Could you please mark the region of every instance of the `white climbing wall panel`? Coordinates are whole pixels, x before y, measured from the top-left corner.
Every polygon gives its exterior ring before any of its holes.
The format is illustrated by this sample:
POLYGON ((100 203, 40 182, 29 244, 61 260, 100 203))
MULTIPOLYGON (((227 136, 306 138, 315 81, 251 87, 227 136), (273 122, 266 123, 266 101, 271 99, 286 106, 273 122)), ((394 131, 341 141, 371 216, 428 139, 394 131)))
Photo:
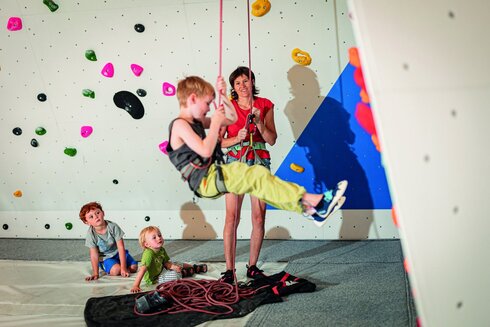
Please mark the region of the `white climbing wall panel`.
POLYGON ((490 140, 490 113, 488 102, 490 94, 490 67, 487 63, 490 53, 488 34, 490 27, 490 2, 483 0, 461 1, 431 1, 351 0, 349 4, 358 47, 377 125, 394 204, 397 210, 403 247, 409 268, 409 274, 422 326, 489 326, 488 311, 490 307, 490 253, 488 243, 490 202, 487 198, 487 186, 490 181, 490 152, 487 147, 490 140))
MULTIPOLYGON (((214 83, 218 70, 219 2, 215 0, 58 0, 59 9, 52 13, 42 1, 16 0, 0 0, 0 95, 2 99, 0 118, 0 164, 2 168, 0 186, 0 237, 78 238, 85 236, 86 228, 77 217, 82 204, 95 200, 101 202, 108 218, 118 222, 129 238, 136 238, 141 228, 149 224, 160 225, 169 239, 221 239, 224 219, 224 200, 202 200, 192 205, 192 195, 158 145, 168 138, 168 123, 179 112, 176 97, 162 95, 162 82, 174 84, 187 75, 200 75, 214 83), (136 120, 113 103, 114 93, 124 90, 135 94, 138 89, 146 90, 147 96, 139 98, 145 109, 144 118, 136 120), (24 27, 18 31, 10 31, 6 28, 9 17, 21 17, 24 27), (108 79, 100 71, 109 61, 114 67, 114 76, 108 79), (93 126, 93 132, 87 139, 80 136, 81 126, 93 126), (145 68, 140 77, 134 76, 130 64, 137 64, 145 68), (85 59, 85 50, 95 51, 97 62, 85 59), (96 98, 82 96, 82 89, 93 89, 96 98), (71 157, 64 153, 65 148, 77 148, 77 156, 71 157), (44 127, 47 132, 44 136, 35 133, 36 127, 44 127), (137 33, 134 24, 144 24, 145 32, 137 33), (43 103, 36 98, 41 92, 48 98, 43 103), (29 145, 33 137, 39 142, 38 148, 29 145), (16 126, 22 129, 22 135, 13 135, 16 126), (13 197, 15 190, 23 191, 22 197, 13 197), (73 229, 65 228, 69 222, 73 229)), ((300 1, 272 1, 272 10, 263 17, 251 17, 252 65, 261 94, 275 102, 278 141, 272 150, 274 172, 296 140, 289 126, 299 122, 289 121, 283 110, 293 97, 287 72, 296 64, 291 58, 291 49, 299 48, 309 52, 314 61, 309 67, 318 80, 321 95, 327 94, 348 61, 347 50, 354 42, 344 0, 330 1, 316 0, 300 1)), ((399 237, 387 210, 354 210, 341 213, 361 222, 356 226, 344 225, 339 212, 324 229, 318 229, 309 221, 297 215, 271 210, 268 214, 266 238, 324 239, 389 238, 399 237)), ((246 0, 224 0, 223 73, 226 77, 239 65, 248 66, 247 21, 246 0)), ((245 200, 238 238, 249 238, 251 228, 249 200, 245 200)), ((308 103, 311 108, 301 121, 308 122, 319 104, 308 103)))

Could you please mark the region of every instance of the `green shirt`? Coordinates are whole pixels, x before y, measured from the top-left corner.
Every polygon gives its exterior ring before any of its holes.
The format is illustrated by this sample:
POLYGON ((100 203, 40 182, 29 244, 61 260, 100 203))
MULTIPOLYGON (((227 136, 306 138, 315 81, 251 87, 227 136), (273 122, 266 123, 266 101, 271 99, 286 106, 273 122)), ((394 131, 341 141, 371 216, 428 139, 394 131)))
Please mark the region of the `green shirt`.
POLYGON ((159 251, 155 252, 154 250, 148 248, 144 250, 140 264, 140 266, 145 266, 147 270, 144 275, 143 278, 147 285, 150 285, 156 283, 159 275, 162 271, 164 263, 170 260, 170 259, 163 246, 159 251))

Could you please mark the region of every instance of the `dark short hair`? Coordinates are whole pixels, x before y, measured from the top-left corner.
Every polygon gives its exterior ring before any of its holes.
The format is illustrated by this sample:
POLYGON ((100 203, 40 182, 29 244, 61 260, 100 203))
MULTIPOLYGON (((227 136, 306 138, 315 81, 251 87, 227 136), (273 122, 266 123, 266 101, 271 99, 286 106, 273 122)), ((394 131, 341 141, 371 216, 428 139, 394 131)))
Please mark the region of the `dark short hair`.
POLYGON ((239 66, 231 73, 229 77, 229 81, 231 89, 231 96, 234 100, 238 100, 238 95, 234 89, 233 87, 234 85, 234 81, 239 77, 243 75, 244 75, 248 77, 249 76, 249 72, 251 72, 252 85, 252 93, 254 97, 259 94, 259 90, 256 88, 255 83, 255 76, 253 72, 254 71, 250 71, 248 67, 243 66, 239 66))

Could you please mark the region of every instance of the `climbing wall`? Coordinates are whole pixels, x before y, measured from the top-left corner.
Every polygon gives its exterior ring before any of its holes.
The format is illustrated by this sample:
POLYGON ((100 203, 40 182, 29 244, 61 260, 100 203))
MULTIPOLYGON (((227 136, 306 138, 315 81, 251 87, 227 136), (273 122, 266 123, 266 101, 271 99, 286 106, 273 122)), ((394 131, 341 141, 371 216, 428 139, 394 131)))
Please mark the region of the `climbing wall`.
MULTIPOLYGON (((214 83, 218 72, 219 6, 217 1, 119 0, 54 1, 0 0, 0 92, 3 102, 0 122, 2 181, 0 185, 0 237, 83 238, 87 228, 78 218, 79 209, 85 203, 96 200, 103 205, 107 218, 120 224, 128 237, 135 238, 143 227, 149 224, 160 226, 168 239, 220 239, 224 218, 224 200, 203 200, 193 203, 192 195, 161 149, 168 137, 168 124, 178 113, 178 104, 174 92, 178 80, 188 75, 199 75, 214 83)), ((300 162, 306 155, 302 151, 294 152, 298 139, 306 148, 314 140, 325 146, 332 141, 331 137, 312 138, 319 127, 313 123, 320 107, 322 118, 331 106, 322 100, 343 80, 343 94, 353 94, 349 101, 340 100, 340 107, 333 108, 345 113, 345 127, 358 141, 336 153, 337 157, 346 155, 358 174, 367 171, 368 178, 362 181, 371 202, 362 201, 366 194, 354 193, 351 202, 321 230, 301 216, 278 210, 269 210, 266 228, 266 238, 337 239, 393 238, 399 236, 391 221, 389 195, 380 155, 354 117, 352 104, 359 98, 359 88, 354 82, 348 52, 354 44, 345 1, 310 0, 308 4, 298 1, 273 1, 269 12, 260 17, 250 16, 252 64, 260 94, 274 101, 278 141, 272 148, 272 172, 288 169, 290 162, 300 162), (304 66, 294 61, 291 54, 296 47, 312 57, 311 65, 304 66), (369 181, 378 186, 369 189, 369 181)), ((223 73, 226 77, 239 65, 248 66, 247 9, 245 0, 224 0, 223 33, 223 73)), ((238 238, 249 238, 251 227, 249 202, 245 200, 238 238)), ((305 175, 287 171, 302 184, 323 179, 312 175, 316 169, 306 168, 305 175)), ((330 126, 335 126, 335 118, 327 113, 330 126)), ((323 191, 331 182, 319 181, 323 191)), ((317 157, 314 164, 322 165, 322 157, 317 157)))
POLYGON ((405 258, 405 266, 409 274, 421 326, 486 326, 489 322, 488 316, 490 283, 490 254, 488 250, 489 211, 490 207, 486 192, 489 179, 490 155, 487 144, 490 139, 488 100, 490 92, 490 68, 485 63, 490 55, 490 45, 487 34, 490 27, 490 3, 484 0, 462 1, 428 1, 351 0, 350 8, 364 74, 372 105, 398 219, 405 258))

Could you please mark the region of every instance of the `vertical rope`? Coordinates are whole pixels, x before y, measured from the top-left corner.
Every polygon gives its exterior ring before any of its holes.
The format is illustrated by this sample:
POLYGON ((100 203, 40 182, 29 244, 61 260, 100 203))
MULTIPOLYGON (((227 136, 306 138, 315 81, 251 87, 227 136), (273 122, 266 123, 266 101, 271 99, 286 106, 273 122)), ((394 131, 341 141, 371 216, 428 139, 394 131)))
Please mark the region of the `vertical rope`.
MULTIPOLYGON (((218 76, 222 76, 222 53, 223 33, 223 0, 220 0, 219 13, 219 59, 218 76)), ((218 96, 218 105, 222 104, 221 103, 221 92, 218 96)))
MULTIPOLYGON (((239 293, 237 280, 235 270, 236 249, 237 229, 237 219, 238 207, 236 210, 233 225, 234 235, 233 233, 232 248, 232 266, 231 268, 233 273, 234 285, 234 294, 235 296, 233 304, 234 303, 238 302, 240 298, 239 293)), ((223 0, 220 0, 219 7, 219 59, 218 76, 222 76, 222 55, 223 33, 223 0)), ((218 103, 220 106, 221 102, 221 92, 218 96, 218 103)), ((238 206, 238 196, 236 196, 237 204, 238 206)))
MULTIPOLYGON (((250 13, 250 2, 251 1, 247 0, 247 17, 248 37, 248 58, 249 78, 249 82, 252 83, 251 85, 252 89, 251 92, 253 89, 252 72, 251 57, 251 34, 250 13)), ((253 100, 253 91, 250 98, 250 110, 252 110, 253 100)))
MULTIPOLYGON (((239 299, 239 295, 236 274, 235 270, 236 250, 237 238, 238 216, 238 207, 239 197, 240 196, 236 195, 235 200, 236 204, 233 225, 232 257, 232 265, 231 269, 232 269, 235 287, 235 291, 236 301, 240 300, 239 299)), ((219 37, 219 73, 218 77, 222 75, 222 42, 223 27, 222 29, 223 21, 223 0, 220 0, 220 8, 219 37)), ((249 82, 252 83, 251 71, 251 39, 250 16, 250 2, 251 1, 247 0, 247 18, 248 40, 248 50, 249 82)), ((251 91, 252 93, 250 99, 250 110, 252 110, 253 100, 253 84, 251 84, 251 91)), ((219 96, 219 103, 221 103, 221 93, 219 96)), ((240 144, 243 145, 243 140, 240 144)))

